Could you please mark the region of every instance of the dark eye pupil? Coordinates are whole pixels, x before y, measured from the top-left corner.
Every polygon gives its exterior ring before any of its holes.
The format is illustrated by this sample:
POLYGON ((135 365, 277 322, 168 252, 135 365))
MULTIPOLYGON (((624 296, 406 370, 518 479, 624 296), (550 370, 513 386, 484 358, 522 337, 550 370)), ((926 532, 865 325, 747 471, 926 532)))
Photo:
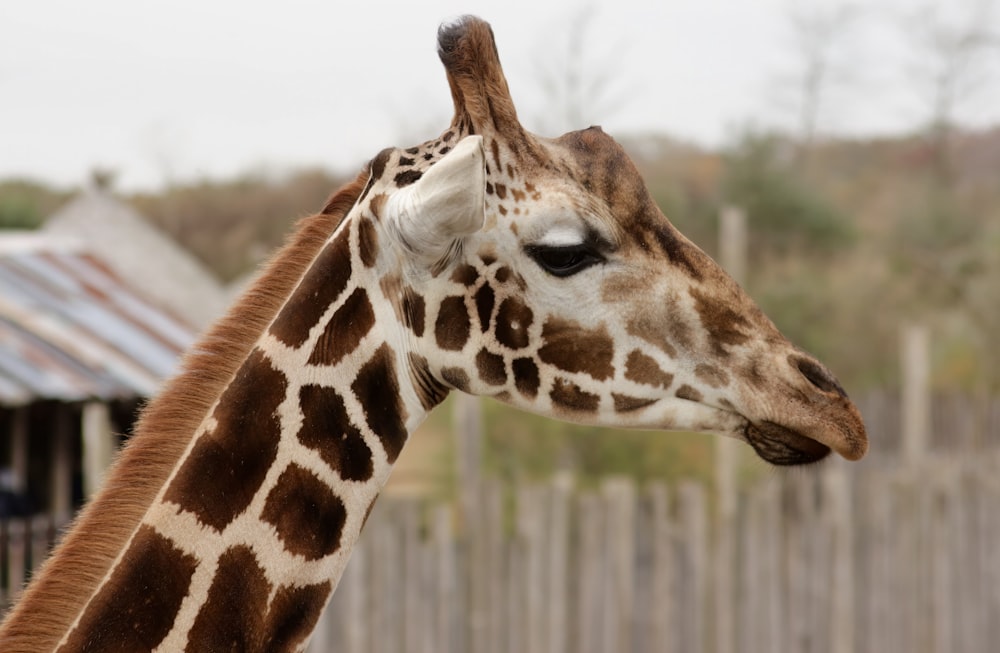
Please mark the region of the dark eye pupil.
POLYGON ((582 252, 568 249, 552 249, 540 253, 540 258, 549 268, 562 269, 570 268, 582 262, 584 255, 582 252))
POLYGON ((528 246, 527 252, 541 267, 551 274, 560 277, 566 277, 574 274, 604 260, 602 256, 585 245, 561 247, 537 246, 528 246))

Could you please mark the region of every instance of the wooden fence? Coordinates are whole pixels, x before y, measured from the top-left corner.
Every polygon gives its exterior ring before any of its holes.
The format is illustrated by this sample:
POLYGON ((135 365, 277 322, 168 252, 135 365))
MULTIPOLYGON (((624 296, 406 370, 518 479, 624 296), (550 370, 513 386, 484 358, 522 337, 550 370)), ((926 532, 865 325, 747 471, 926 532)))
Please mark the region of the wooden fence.
POLYGON ((57 538, 62 524, 49 515, 39 515, 34 517, 24 518, 0 519, 0 608, 13 602, 19 596, 25 581, 32 570, 38 567, 48 554, 57 538))
MULTIPOLYGON (((922 458, 901 457, 900 398, 883 392, 859 400, 872 440, 872 454, 858 465, 835 461, 804 469, 774 471, 739 493, 731 521, 719 521, 712 489, 694 483, 638 485, 613 478, 596 491, 581 491, 567 478, 506 493, 490 481, 477 480, 478 489, 458 507, 383 499, 377 506, 309 650, 351 653, 622 653, 716 653, 979 652, 995 649, 1000 629, 1000 402, 979 398, 939 397, 930 402, 930 436, 922 458), (727 565, 718 564, 719 551, 732 551, 727 565), (732 547, 719 548, 720 534, 731 538, 732 547), (719 568, 733 570, 724 580, 714 574, 719 568)), ((16 598, 19 582, 44 556, 57 531, 50 518, 0 521, 0 602, 16 598)))
POLYGON ((994 650, 1000 635, 1000 457, 994 454, 952 459, 940 456, 920 467, 869 465, 853 468, 838 461, 812 470, 776 473, 739 497, 735 532, 733 594, 727 598, 713 598, 713 523, 710 497, 700 484, 682 484, 672 491, 658 484, 643 488, 617 478, 595 492, 572 492, 567 482, 519 489, 506 498, 496 486, 485 484, 474 503, 476 517, 462 536, 454 537, 452 513, 447 507, 426 508, 415 502, 386 501, 377 508, 311 646, 312 651, 400 653, 640 653, 651 652, 708 653, 719 649, 719 622, 732 623, 737 650, 745 653, 980 652, 994 650))
POLYGON ((610 481, 598 492, 574 492, 567 478, 547 486, 522 488, 509 497, 488 482, 461 502, 468 523, 458 525, 450 507, 383 501, 377 508, 310 649, 315 652, 595 653, 602 652, 750 653, 979 652, 993 649, 1000 636, 1000 402, 995 398, 940 394, 918 402, 927 410, 926 441, 916 448, 906 445, 904 396, 878 391, 858 400, 872 439, 870 457, 856 465, 837 460, 806 469, 778 470, 737 495, 737 507, 730 520, 720 520, 710 489, 684 482, 671 491, 661 484, 640 488, 622 479, 610 481), (729 579, 715 576, 715 569, 732 570, 729 579))

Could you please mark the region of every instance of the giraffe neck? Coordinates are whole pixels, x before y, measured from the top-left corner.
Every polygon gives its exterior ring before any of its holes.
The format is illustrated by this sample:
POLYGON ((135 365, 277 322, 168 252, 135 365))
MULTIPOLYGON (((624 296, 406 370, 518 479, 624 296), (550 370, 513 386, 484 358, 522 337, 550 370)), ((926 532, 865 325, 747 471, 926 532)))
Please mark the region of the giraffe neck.
MULTIPOLYGON (((265 317, 238 308, 226 319, 257 334, 221 358, 233 358, 230 371, 197 417, 188 414, 186 434, 157 432, 164 412, 172 415, 193 407, 164 405, 177 400, 177 384, 194 396, 212 391, 211 370, 188 361, 188 371, 151 406, 106 490, 95 501, 0 631, 2 650, 213 650, 235 646, 243 650, 279 651, 301 649, 339 579, 369 511, 405 441, 428 410, 397 357, 402 348, 386 338, 400 331, 376 326, 379 319, 393 319, 393 308, 385 306, 375 271, 350 254, 358 251, 358 226, 344 219, 332 239, 307 251, 288 251, 271 267, 307 268, 294 292, 286 281, 286 302, 265 317), (145 508, 131 507, 135 517, 122 524, 122 498, 114 495, 141 480, 146 484, 145 508), (163 456, 159 464, 137 472, 138 461, 163 456), (87 582, 66 582, 90 572, 87 582), (318 310, 316 293, 326 296, 318 310), (101 530, 113 525, 111 537, 101 530)), ((360 193, 361 176, 338 208, 342 216, 360 193)), ((213 333, 201 343, 202 355, 221 344, 226 334, 213 333)), ((261 287, 280 288, 273 278, 261 282, 261 287)))
POLYGON ((393 329, 375 328, 384 304, 376 273, 350 254, 359 237, 356 221, 346 220, 326 245, 198 429, 189 448, 67 640, 66 650, 82 650, 84 642, 136 636, 135 646, 154 645, 161 650, 211 650, 239 642, 241 650, 292 650, 303 645, 340 577, 366 518, 410 431, 425 415, 413 389, 399 376, 398 344, 386 341, 393 329), (150 583, 158 587, 150 601, 150 583))

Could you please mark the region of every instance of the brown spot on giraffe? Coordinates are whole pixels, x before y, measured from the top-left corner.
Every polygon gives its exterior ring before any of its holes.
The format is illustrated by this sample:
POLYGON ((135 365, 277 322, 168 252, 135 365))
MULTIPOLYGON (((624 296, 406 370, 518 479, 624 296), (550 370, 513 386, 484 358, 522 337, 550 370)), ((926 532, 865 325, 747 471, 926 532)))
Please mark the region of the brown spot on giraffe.
POLYGON ((403 291, 402 296, 402 315, 403 323, 418 337, 422 337, 425 327, 425 301, 423 297, 410 287, 406 287, 403 291))
POLYGON ((499 343, 513 350, 518 350, 527 347, 529 343, 528 330, 533 320, 533 312, 518 297, 507 297, 501 303, 497 313, 495 332, 499 343))
POLYGON ((484 284, 476 293, 474 299, 476 306, 477 314, 482 332, 486 332, 489 330, 493 309, 495 305, 495 294, 493 288, 488 284, 484 284))
POLYGON ((533 359, 529 358, 517 358, 512 361, 512 372, 514 376, 515 385, 519 392, 529 398, 533 398, 537 395, 540 384, 540 375, 539 370, 533 359))
POLYGON ((139 528, 121 563, 89 604, 77 625, 60 651, 99 651, 111 653, 125 653, 156 648, 169 632, 188 590, 198 562, 195 558, 186 554, 150 527, 144 525, 139 528))
POLYGON ((354 351, 375 324, 375 315, 366 291, 362 288, 356 288, 340 307, 334 312, 317 342, 307 363, 314 365, 335 365, 347 354, 354 351))
POLYGON ((361 218, 358 223, 358 244, 360 257, 364 266, 370 268, 374 266, 377 260, 378 250, 379 245, 378 240, 378 234, 372 221, 366 218, 361 218))
POLYGON ((253 551, 247 546, 240 545, 231 548, 222 554, 205 603, 199 612, 189 633, 186 651, 192 653, 223 650, 230 651, 265 651, 264 622, 271 586, 253 551))
POLYGON ((471 327, 470 316, 466 308, 464 296, 448 296, 441 302, 435 324, 435 336, 438 346, 444 350, 455 351, 461 350, 469 339, 471 327))
POLYGON ((502 166, 500 157, 499 142, 497 139, 490 139, 490 147, 492 158, 497 170, 501 170, 502 166))
POLYGON ((411 377, 414 382, 416 390, 422 406, 426 410, 430 410, 442 402, 447 395, 449 389, 436 379, 431 372, 426 358, 412 351, 407 353, 411 377))
POLYGON ((479 272, 475 267, 469 264, 462 264, 455 269, 451 276, 452 281, 467 287, 471 287, 475 285, 479 278, 479 272))
POLYGON ((278 588, 268 608, 267 600, 271 587, 252 550, 245 546, 237 546, 223 553, 205 606, 196 619, 191 631, 186 651, 197 653, 220 650, 254 652, 294 650, 309 634, 315 626, 331 589, 329 582, 303 586, 283 586, 278 588))
POLYGON ((723 355, 728 353, 727 347, 745 344, 751 337, 752 326, 746 318, 725 301, 704 292, 693 285, 688 291, 695 302, 695 308, 707 333, 707 338, 715 353, 723 355))
POLYGON ((382 210, 388 198, 385 193, 379 193, 371 198, 368 207, 372 215, 376 220, 380 220, 382 210))
POLYGON ((638 350, 633 350, 628 355, 625 368, 625 378, 646 385, 656 386, 665 389, 670 387, 674 379, 672 374, 664 372, 657 362, 649 356, 638 350))
POLYGON ((675 395, 678 398, 695 402, 701 402, 703 399, 703 394, 698 390, 689 385, 686 384, 682 385, 676 390, 675 395))
POLYGON ((454 367, 446 367, 441 370, 441 375, 443 380, 452 387, 463 392, 468 392, 470 388, 470 380, 466 371, 460 368, 454 367))
POLYGON ((343 399, 335 389, 317 385, 302 385, 299 394, 299 402, 303 417, 302 425, 296 437, 303 445, 319 452, 322 459, 345 480, 364 481, 370 479, 373 472, 372 454, 361 433, 352 423, 348 415, 343 399))
POLYGON ((507 378, 504 360, 502 356, 490 352, 484 348, 480 350, 476 357, 476 364, 479 376, 482 380, 491 385, 502 385, 506 382, 507 378))
POLYGON ((598 395, 586 392, 573 382, 562 378, 556 378, 550 393, 550 397, 554 405, 575 412, 595 412, 598 408, 600 399, 598 395))
POLYGON ((258 349, 252 353, 223 393, 213 414, 219 426, 200 437, 169 487, 164 498, 193 513, 202 523, 221 530, 248 507, 276 457, 282 429, 276 410, 285 397, 287 382, 283 374, 273 368, 263 352, 258 349), (215 479, 213 483, 205 484, 205 478, 215 479))
POLYGON ((575 322, 549 317, 543 325, 542 340, 546 343, 537 351, 541 361, 567 372, 584 372, 598 380, 603 380, 614 376, 612 361, 614 353, 614 343, 603 324, 595 329, 588 329, 575 322))
POLYGON ((677 350, 668 338, 662 322, 644 313, 631 318, 627 323, 626 330, 628 334, 641 339, 658 348, 671 358, 677 358, 677 350))
POLYGON ((332 588, 329 582, 303 586, 284 586, 279 588, 271 604, 264 627, 267 638, 267 646, 261 649, 268 651, 294 651, 309 635, 316 626, 332 588))
POLYGON ((278 314, 270 328, 270 333, 289 347, 301 347, 309 337, 310 329, 317 324, 328 307, 335 302, 345 288, 352 272, 348 230, 344 229, 337 236, 334 241, 324 248, 302 279, 298 291, 293 294, 286 305, 278 314))
POLYGON ((696 366, 695 371, 696 376, 713 388, 720 388, 726 386, 729 382, 729 377, 727 373, 717 366, 701 363, 696 366))
POLYGON ((616 412, 621 413, 633 412, 641 409, 656 403, 657 399, 641 398, 633 397, 617 393, 612 393, 612 397, 614 402, 614 408, 616 412))
POLYGON ((394 151, 393 147, 387 147, 380 151, 373 159, 371 165, 371 175, 373 179, 380 179, 383 175, 387 164, 394 151))
POLYGON ((399 394, 399 382, 396 373, 395 354, 387 344, 383 344, 360 369, 351 387, 363 408, 369 428, 379 437, 390 464, 394 463, 407 439, 408 435, 405 424, 407 415, 399 394))
POLYGON ((282 472, 268 496, 261 516, 263 520, 274 526, 283 544, 290 553, 303 556, 307 560, 318 560, 337 551, 340 545, 341 535, 347 516, 347 510, 342 500, 312 472, 293 463, 282 472))
POLYGON ((698 281, 704 280, 703 271, 705 267, 704 256, 671 225, 665 222, 657 221, 656 223, 646 224, 647 234, 667 257, 671 263, 684 270, 689 276, 698 281))
POLYGON ((422 177, 423 173, 422 171, 409 169, 402 171, 396 174, 393 181, 396 183, 397 187, 402 188, 410 185, 414 183, 422 177))

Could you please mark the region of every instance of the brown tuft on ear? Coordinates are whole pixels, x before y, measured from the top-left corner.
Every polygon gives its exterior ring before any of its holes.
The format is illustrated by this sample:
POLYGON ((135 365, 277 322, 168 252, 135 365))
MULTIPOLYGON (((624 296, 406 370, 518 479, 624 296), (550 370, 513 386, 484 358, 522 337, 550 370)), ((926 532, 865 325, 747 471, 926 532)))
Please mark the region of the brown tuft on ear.
POLYGON ((455 115, 452 125, 469 134, 496 134, 507 139, 520 140, 524 137, 499 59, 492 30, 488 23, 474 16, 464 16, 454 22, 442 24, 438 32, 438 54, 445 67, 455 106, 455 115))

